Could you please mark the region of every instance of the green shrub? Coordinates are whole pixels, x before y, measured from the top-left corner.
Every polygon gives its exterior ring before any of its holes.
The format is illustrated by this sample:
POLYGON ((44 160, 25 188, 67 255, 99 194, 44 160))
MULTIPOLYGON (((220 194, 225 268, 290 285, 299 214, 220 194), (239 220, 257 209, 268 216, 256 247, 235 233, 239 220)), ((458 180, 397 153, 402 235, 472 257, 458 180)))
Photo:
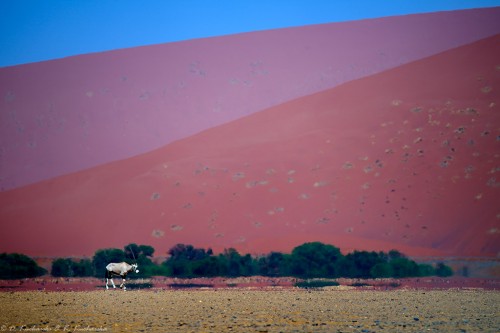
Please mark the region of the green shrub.
POLYGON ((419 276, 419 269, 417 264, 413 261, 406 258, 398 258, 390 261, 390 264, 392 268, 393 272, 393 277, 397 278, 414 277, 419 276))
POLYGON ((68 258, 60 258, 53 261, 51 271, 51 275, 55 277, 85 277, 94 275, 93 267, 91 261, 88 259, 83 259, 78 261, 68 258))
POLYGON ((426 264, 419 264, 418 266, 419 276, 431 276, 436 274, 436 270, 435 269, 432 265, 426 264))
POLYGON ((374 278, 385 278, 392 277, 394 273, 392 267, 389 263, 385 262, 383 263, 379 263, 372 267, 370 271, 370 275, 374 278))
POLYGON ((294 248, 290 256, 290 274, 297 277, 308 278, 327 277, 334 278, 340 276, 339 271, 338 264, 343 257, 339 249, 331 245, 327 245, 319 242, 312 242, 303 244, 294 248))
POLYGON ((443 263, 438 263, 436 268, 435 270, 435 274, 440 277, 448 277, 453 275, 453 270, 448 266, 443 263))
POLYGON ((51 275, 55 277, 67 277, 74 276, 72 266, 73 263, 71 259, 66 259, 60 258, 58 259, 57 259, 52 262, 51 275))
POLYGON ((43 268, 39 267, 37 263, 31 258, 25 255, 16 253, 6 254, 8 253, 0 253, 0 265, 2 268, 0 271, 0 279, 12 279, 29 278, 41 276, 48 272, 43 268))
POLYGON ((279 252, 272 252, 267 255, 259 258, 257 261, 258 271, 260 275, 267 276, 283 276, 288 274, 289 268, 289 255, 283 254, 279 252))
POLYGON ((297 282, 293 285, 296 287, 308 289, 313 289, 326 287, 335 286, 339 286, 339 283, 336 281, 320 280, 312 279, 314 280, 309 280, 297 282))
MULTIPOLYGON (((341 267, 341 272, 342 276, 346 277, 357 278, 369 278, 374 277, 372 274, 372 270, 376 265, 387 263, 388 256, 386 254, 382 253, 363 251, 354 251, 354 252, 347 254, 342 262, 341 267)), ((382 267, 378 266, 377 270, 388 267, 382 267)), ((379 271, 374 273, 384 273, 379 271)))

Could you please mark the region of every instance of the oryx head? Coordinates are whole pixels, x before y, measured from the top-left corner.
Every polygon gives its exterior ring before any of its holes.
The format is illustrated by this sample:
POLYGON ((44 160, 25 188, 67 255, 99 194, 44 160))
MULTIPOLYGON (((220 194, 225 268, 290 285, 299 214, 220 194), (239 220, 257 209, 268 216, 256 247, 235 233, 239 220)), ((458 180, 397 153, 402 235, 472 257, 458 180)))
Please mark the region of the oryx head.
POLYGON ((139 273, 139 270, 136 268, 138 268, 138 264, 132 264, 131 267, 132 265, 132 270, 136 272, 134 273, 139 273))

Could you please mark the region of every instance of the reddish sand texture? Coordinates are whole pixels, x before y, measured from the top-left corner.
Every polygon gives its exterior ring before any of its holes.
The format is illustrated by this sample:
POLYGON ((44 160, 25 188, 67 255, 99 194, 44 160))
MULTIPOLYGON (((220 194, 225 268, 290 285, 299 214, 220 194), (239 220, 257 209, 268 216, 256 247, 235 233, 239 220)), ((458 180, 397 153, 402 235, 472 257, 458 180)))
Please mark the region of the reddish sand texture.
POLYGON ((0 193, 0 251, 16 251, 39 256, 91 255, 98 248, 122 246, 130 242, 153 245, 161 255, 176 243, 187 243, 220 251, 231 246, 244 253, 266 253, 273 250, 288 251, 305 241, 321 241, 339 246, 344 252, 354 249, 381 250, 398 249, 409 255, 476 256, 497 256, 499 251, 500 193, 500 113, 499 109, 500 35, 492 37, 375 75, 283 104, 178 141, 146 154, 13 190, 0 193))
POLYGON ((93 54, 0 69, 0 190, 7 190, 147 152, 212 127, 290 100, 331 88, 348 81, 383 71, 458 46, 500 33, 500 7, 494 8, 404 16, 267 31, 173 43, 93 54))
MULTIPOLYGON (((166 277, 136 278, 129 279, 126 283, 126 290, 146 290, 153 291, 174 289, 179 290, 195 290, 199 289, 210 290, 230 289, 239 290, 243 289, 264 290, 280 289, 285 290, 296 289, 295 284, 304 280, 291 277, 274 277, 252 276, 250 277, 226 278, 201 278, 183 279, 166 277)), ((450 278, 426 277, 420 278, 394 279, 390 278, 384 279, 351 279, 341 278, 334 280, 339 284, 338 289, 363 290, 392 290, 396 289, 433 290, 445 290, 454 289, 469 290, 473 289, 484 290, 500 290, 500 280, 493 278, 486 279, 455 277, 450 278)), ((80 291, 105 290, 105 280, 96 278, 57 278, 46 276, 38 278, 13 280, 0 280, 0 292, 27 291, 37 290, 42 291, 80 291)))

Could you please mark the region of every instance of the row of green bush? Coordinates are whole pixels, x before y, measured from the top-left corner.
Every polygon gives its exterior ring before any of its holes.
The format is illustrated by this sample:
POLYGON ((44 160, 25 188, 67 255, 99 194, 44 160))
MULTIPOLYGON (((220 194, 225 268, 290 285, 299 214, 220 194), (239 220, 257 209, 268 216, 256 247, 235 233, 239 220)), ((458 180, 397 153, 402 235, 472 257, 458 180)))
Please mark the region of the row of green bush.
POLYGON ((444 276, 452 275, 451 269, 443 264, 439 264, 435 267, 427 264, 419 264, 407 258, 399 252, 394 250, 388 253, 380 252, 357 251, 344 255, 336 247, 318 242, 314 242, 301 245, 293 249, 289 255, 278 252, 272 252, 267 255, 256 258, 247 255, 240 255, 235 249, 229 249, 216 256, 209 250, 198 249, 181 244, 175 246, 169 252, 170 258, 163 264, 172 276, 186 277, 203 276, 248 276, 252 275, 275 276, 293 276, 301 278, 335 278, 339 277, 362 278, 394 277, 398 278, 435 275, 444 276))
POLYGON ((231 277, 260 275, 273 277, 286 276, 293 276, 301 278, 336 278, 340 277, 357 278, 376 278, 393 277, 397 278, 427 276, 449 276, 453 274, 451 268, 441 263, 435 266, 424 264, 418 264, 398 251, 394 250, 388 252, 358 251, 343 255, 337 247, 319 242, 312 242, 303 244, 294 248, 290 254, 272 252, 266 255, 254 257, 249 254, 241 254, 233 248, 227 249, 219 254, 214 254, 211 249, 196 248, 191 245, 177 244, 168 251, 169 258, 160 264, 153 263, 151 259, 154 253, 154 248, 146 245, 129 244, 122 249, 102 249, 97 251, 92 260, 86 259, 78 261, 71 259, 59 259, 53 262, 51 274, 55 276, 103 276, 106 263, 125 261, 138 263, 141 269, 141 276, 167 276, 187 278, 224 276, 231 277))
MULTIPOLYGON (((355 278, 415 277, 436 275, 441 277, 453 275, 451 268, 441 263, 435 266, 417 263, 396 250, 385 252, 356 251, 343 255, 337 247, 319 242, 311 242, 295 247, 290 254, 275 252, 260 256, 243 255, 233 248, 225 249, 221 254, 214 254, 211 249, 196 248, 191 245, 177 244, 168 251, 168 259, 157 265, 151 260, 155 251, 153 247, 146 245, 129 244, 122 249, 98 249, 91 259, 58 258, 52 262, 51 275, 57 277, 82 277, 91 276, 104 277, 105 267, 108 263, 125 261, 138 263, 142 277, 157 276, 166 276, 187 278, 200 277, 214 277, 219 276, 232 277, 262 275, 271 277, 290 276, 301 278, 336 278, 340 277, 355 278)), ((48 273, 30 258, 21 254, 0 254, 0 263, 3 268, 0 272, 0 279, 12 279, 39 276, 48 273)))

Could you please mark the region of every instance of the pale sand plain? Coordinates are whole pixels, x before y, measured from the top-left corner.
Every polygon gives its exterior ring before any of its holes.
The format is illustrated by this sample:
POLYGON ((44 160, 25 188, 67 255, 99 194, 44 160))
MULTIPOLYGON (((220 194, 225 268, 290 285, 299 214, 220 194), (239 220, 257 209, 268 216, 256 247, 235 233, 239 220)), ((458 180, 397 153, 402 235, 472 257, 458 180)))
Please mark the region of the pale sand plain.
POLYGON ((474 290, 408 290, 402 289, 389 291, 355 290, 338 287, 331 287, 319 290, 306 290, 293 288, 260 290, 256 289, 140 290, 123 291, 119 290, 100 291, 58 292, 34 291, 0 293, 0 331, 101 332, 308 332, 489 332, 498 332, 500 328, 500 295, 499 291, 474 290))

